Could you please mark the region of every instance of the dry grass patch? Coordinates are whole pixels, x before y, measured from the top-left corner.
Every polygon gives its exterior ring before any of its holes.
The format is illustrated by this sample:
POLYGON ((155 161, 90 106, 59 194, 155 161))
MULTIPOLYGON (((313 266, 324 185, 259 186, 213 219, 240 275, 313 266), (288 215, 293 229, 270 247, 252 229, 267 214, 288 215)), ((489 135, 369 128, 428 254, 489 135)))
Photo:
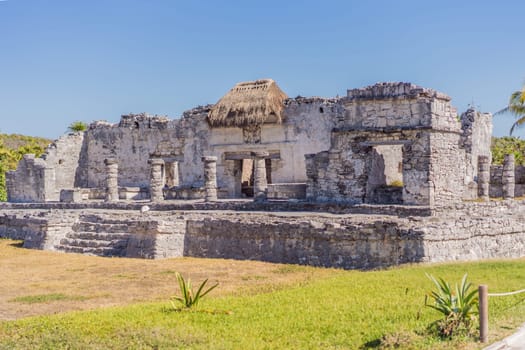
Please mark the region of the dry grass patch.
POLYGON ((312 280, 314 272, 316 278, 332 276, 343 272, 336 270, 274 264, 255 261, 244 261, 213 259, 183 258, 156 260, 117 258, 106 258, 27 249, 21 248, 19 242, 10 240, 0 240, 0 273, 2 280, 0 287, 0 320, 18 319, 22 317, 127 304, 136 302, 166 300, 178 291, 175 272, 179 272, 197 283, 209 277, 211 283, 220 282, 220 287, 213 291, 214 296, 229 295, 247 295, 272 291, 312 280), (43 300, 32 303, 21 302, 21 300, 43 300), (62 298, 44 297, 48 295, 62 295, 62 298))

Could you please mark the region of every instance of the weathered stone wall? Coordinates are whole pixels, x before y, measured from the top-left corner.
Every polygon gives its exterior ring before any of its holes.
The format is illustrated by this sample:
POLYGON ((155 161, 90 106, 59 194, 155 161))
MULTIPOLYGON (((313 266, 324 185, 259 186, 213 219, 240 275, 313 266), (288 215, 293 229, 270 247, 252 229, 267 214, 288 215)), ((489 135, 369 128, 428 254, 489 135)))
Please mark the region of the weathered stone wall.
POLYGON ((431 216, 399 216, 389 212, 372 214, 274 213, 266 212, 182 211, 150 212, 143 214, 128 210, 66 210, 62 211, 10 209, 0 215, 0 236, 26 240, 25 246, 43 249, 57 249, 91 254, 149 258, 185 256, 244 259, 303 264, 351 269, 364 269, 389 266, 410 262, 432 262, 525 256, 525 201, 508 200, 482 203, 466 202, 434 208, 431 216), (114 247, 104 245, 110 239, 114 247))
POLYGON ((344 101, 345 115, 339 126, 341 127, 364 130, 413 129, 428 128, 443 130, 457 131, 459 127, 456 110, 449 103, 450 97, 434 90, 420 87, 409 83, 379 83, 372 86, 347 91, 347 95, 344 101))
POLYGON ((160 187, 167 198, 201 198, 204 192, 203 157, 217 156, 217 190, 219 198, 238 198, 242 196, 242 178, 247 159, 252 159, 255 151, 267 153, 264 159, 268 182, 276 184, 307 183, 306 195, 310 200, 327 201, 333 200, 354 203, 396 203, 430 205, 476 196, 477 156, 491 153, 488 149, 492 127, 490 115, 468 110, 458 122, 456 110, 450 105, 450 98, 442 93, 407 83, 380 83, 366 88, 349 90, 344 98, 295 98, 284 101, 284 115, 282 124, 266 124, 241 127, 211 128, 206 120, 211 106, 201 106, 185 112, 180 119, 138 114, 123 115, 118 125, 105 122, 93 122, 85 133, 67 135, 51 146, 41 160, 25 158, 16 173, 9 173, 7 180, 10 201, 59 201, 61 189, 91 188, 94 195, 104 189, 106 184, 105 159, 116 159, 118 168, 118 187, 139 188, 136 199, 151 195, 150 159, 157 159, 164 163, 156 172, 162 178, 156 180, 154 199, 163 200, 160 187), (403 183, 402 191, 390 185, 403 183))
POLYGON ((86 171, 80 172, 86 176, 80 179, 81 187, 104 188, 106 175, 104 159, 116 159, 119 168, 118 177, 118 185, 124 187, 149 187, 150 167, 148 163, 151 154, 157 153, 158 156, 173 157, 181 156, 184 142, 180 125, 180 121, 172 121, 163 117, 150 117, 143 114, 138 115, 122 116, 119 124, 111 124, 99 122, 92 123, 86 132, 85 151, 87 155, 81 165, 86 171))
POLYGON ((441 205, 445 203, 461 201, 464 197, 464 193, 468 190, 468 184, 465 180, 466 165, 464 160, 465 158, 465 151, 461 148, 460 139, 460 134, 453 132, 432 132, 430 135, 430 172, 429 177, 430 205, 441 205))
POLYGON ((465 178, 465 160, 466 156, 461 137, 462 133, 455 109, 449 103, 450 97, 433 90, 419 87, 406 83, 380 83, 366 88, 349 90, 347 96, 343 101, 345 109, 344 119, 339 120, 338 127, 332 133, 331 147, 328 151, 306 157, 308 179, 307 188, 307 198, 315 200, 325 200, 348 201, 358 203, 384 201, 391 203, 393 199, 385 198, 385 193, 397 194, 397 191, 387 191, 378 179, 387 178, 388 168, 377 167, 377 147, 395 146, 401 149, 403 190, 402 195, 402 202, 406 204, 431 205, 461 200, 468 188, 465 178), (382 194, 377 196, 376 189, 382 190, 382 194))
POLYGON ((307 186, 307 195, 309 199, 320 201, 332 200, 359 203, 367 202, 367 185, 376 186, 369 183, 369 176, 377 177, 377 174, 370 174, 374 169, 371 165, 373 161, 374 145, 379 144, 383 145, 387 144, 402 145, 403 203, 412 204, 429 205, 431 196, 430 191, 431 187, 429 175, 430 169, 430 132, 422 130, 392 131, 388 133, 377 131, 356 131, 344 130, 335 130, 332 134, 332 146, 328 152, 323 152, 315 156, 308 156, 306 160, 309 179, 307 186))
POLYGON ((494 201, 481 203, 469 202, 457 203, 453 206, 435 209, 433 217, 422 221, 421 231, 425 233, 425 247, 427 257, 425 261, 437 262, 441 261, 462 260, 460 261, 499 258, 515 258, 525 256, 525 202, 512 200, 494 201))
POLYGON ((462 131, 461 141, 461 146, 465 151, 465 160, 461 162, 465 164, 464 183, 469 186, 465 193, 464 198, 471 199, 477 198, 478 156, 487 156, 490 162, 492 157, 490 147, 493 127, 492 122, 492 115, 488 113, 481 113, 471 108, 462 114, 460 118, 462 131))
POLYGON ((93 122, 84 134, 70 134, 60 139, 48 149, 45 157, 40 160, 27 159, 20 164, 18 172, 9 176, 9 191, 11 201, 55 201, 60 199, 60 190, 77 187, 103 189, 106 181, 105 159, 116 159, 118 166, 118 187, 150 188, 150 158, 164 160, 162 183, 167 183, 176 177, 178 189, 201 189, 204 184, 204 174, 201 160, 203 156, 218 156, 217 179, 220 196, 240 197, 240 160, 243 154, 250 158, 253 151, 264 151, 272 154, 270 171, 272 183, 294 183, 306 181, 304 154, 323 150, 329 147, 329 133, 342 109, 334 100, 316 98, 311 99, 297 98, 286 102, 285 123, 278 125, 265 124, 253 130, 244 130, 240 128, 210 128, 206 120, 209 106, 201 107, 185 112, 182 118, 176 120, 143 114, 122 116, 118 125, 105 122, 93 122), (175 168, 178 174, 168 174, 175 168), (177 167, 172 166, 173 162, 177 162, 177 167))
POLYGON ((76 186, 76 173, 79 166, 79 160, 83 143, 83 133, 70 133, 61 137, 49 146, 46 151, 40 158, 36 158, 32 155, 27 155, 20 161, 16 170, 7 173, 6 182, 9 202, 18 202, 58 201, 60 198, 60 193, 61 189, 70 189, 76 186))
POLYGON ((399 227, 397 222, 388 219, 378 220, 371 218, 367 220, 348 222, 315 217, 311 218, 283 218, 276 215, 243 217, 242 223, 233 218, 208 218, 188 221, 186 240, 184 251, 186 256, 243 259, 353 269, 366 269, 420 261, 424 253, 417 233, 399 227))
POLYGON ((238 128, 216 128, 211 131, 209 154, 218 157, 217 167, 218 187, 228 190, 228 197, 240 197, 240 187, 242 171, 241 159, 251 157, 251 152, 268 152, 271 156, 271 165, 270 170, 272 183, 290 183, 307 182, 304 155, 308 153, 317 152, 327 149, 330 144, 330 133, 343 109, 336 99, 308 98, 289 99, 285 102, 284 119, 283 124, 264 124, 253 130, 245 130, 238 128))
POLYGON ((9 202, 41 202, 45 201, 46 183, 46 178, 50 183, 54 178, 55 174, 53 168, 47 168, 44 160, 40 158, 35 158, 35 156, 31 154, 26 154, 20 161, 15 171, 10 171, 6 173, 6 185, 9 202))
POLYGON ((46 163, 46 167, 53 168, 55 173, 53 186, 46 193, 46 201, 58 201, 60 196, 60 189, 70 189, 76 187, 80 187, 76 183, 76 174, 79 164, 83 144, 84 132, 68 133, 61 137, 49 146, 46 151, 42 156, 46 163))
POLYGON ((24 239, 23 247, 27 248, 38 249, 54 250, 54 246, 70 231, 74 223, 78 213, 70 212, 47 211, 43 212, 33 211, 24 211, 22 215, 16 211, 4 211, 0 216, 0 238, 19 239, 24 239))
MULTIPOLYGON (((496 198, 503 197, 502 183, 503 171, 503 165, 492 165, 490 169, 490 182, 489 189, 490 197, 496 198)), ((515 197, 521 197, 525 196, 525 166, 515 166, 515 197)))

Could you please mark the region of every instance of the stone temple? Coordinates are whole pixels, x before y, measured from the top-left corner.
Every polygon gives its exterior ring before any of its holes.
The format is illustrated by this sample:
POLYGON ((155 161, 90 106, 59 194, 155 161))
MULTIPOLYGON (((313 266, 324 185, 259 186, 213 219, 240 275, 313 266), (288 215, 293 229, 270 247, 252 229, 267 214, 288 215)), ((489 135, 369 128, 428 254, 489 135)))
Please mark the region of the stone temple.
POLYGON ((9 203, 3 204, 0 216, 0 236, 24 239, 25 247, 110 256, 143 257, 147 258, 191 256, 249 259, 350 268, 369 268, 421 261, 467 260, 484 258, 525 256, 524 205, 517 197, 525 193, 525 172, 510 155, 503 166, 491 166, 492 115, 469 109, 460 116, 445 94, 408 83, 380 83, 363 88, 348 90, 345 96, 332 98, 306 97, 289 98, 272 79, 237 84, 214 105, 200 106, 184 113, 179 119, 143 114, 123 115, 118 124, 96 121, 84 132, 65 135, 50 146, 40 159, 28 154, 20 161, 17 170, 6 175, 9 203), (152 210, 146 212, 138 210, 146 203, 152 210))

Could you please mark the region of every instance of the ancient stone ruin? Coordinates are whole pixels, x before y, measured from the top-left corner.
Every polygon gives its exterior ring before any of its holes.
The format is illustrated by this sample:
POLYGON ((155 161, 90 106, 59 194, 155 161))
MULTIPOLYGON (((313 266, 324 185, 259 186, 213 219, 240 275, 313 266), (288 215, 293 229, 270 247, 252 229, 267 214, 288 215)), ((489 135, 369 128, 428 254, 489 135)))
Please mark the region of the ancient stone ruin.
POLYGON ((111 256, 148 257, 196 256, 251 259, 352 268, 365 268, 419 261, 459 260, 525 255, 522 202, 512 198, 525 194, 525 170, 515 166, 513 157, 507 157, 503 166, 491 166, 492 115, 470 109, 459 116, 447 95, 408 83, 380 83, 365 88, 348 90, 346 96, 333 98, 305 97, 288 98, 272 79, 237 84, 214 105, 201 106, 186 112, 178 119, 142 114, 123 115, 119 123, 93 122, 85 132, 65 135, 50 146, 42 158, 26 155, 15 170, 6 176, 9 201, 0 217, 0 236, 25 238, 24 246, 111 256), (153 209, 146 213, 138 211, 146 203, 153 209), (490 201, 490 197, 501 197, 505 200, 490 201))

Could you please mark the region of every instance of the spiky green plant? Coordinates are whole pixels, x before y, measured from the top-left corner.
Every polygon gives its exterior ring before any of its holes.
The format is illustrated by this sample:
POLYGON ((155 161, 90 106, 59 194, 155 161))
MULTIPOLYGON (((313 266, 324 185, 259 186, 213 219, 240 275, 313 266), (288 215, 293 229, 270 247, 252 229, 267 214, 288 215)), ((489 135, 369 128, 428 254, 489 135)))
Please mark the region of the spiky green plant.
POLYGON ((510 97, 508 104, 506 107, 495 113, 495 115, 509 113, 515 115, 517 119, 512 126, 510 130, 509 135, 511 136, 516 127, 524 126, 525 120, 525 86, 521 90, 513 92, 510 97))
POLYGON ((190 279, 185 280, 181 274, 177 272, 176 277, 178 281, 181 294, 181 296, 171 296, 171 302, 174 309, 179 310, 183 308, 190 308, 197 305, 202 298, 218 286, 218 283, 212 286, 205 290, 205 286, 209 279, 204 280, 200 285, 196 292, 194 292, 190 279), (181 303, 181 306, 177 305, 181 303))
POLYGON ((472 284, 467 281, 467 274, 463 275, 460 285, 456 284, 454 289, 451 288, 450 284, 441 278, 436 278, 427 274, 427 277, 433 282, 437 289, 425 297, 425 305, 438 311, 445 317, 438 321, 437 325, 440 335, 448 337, 463 330, 470 333, 474 321, 478 312, 478 297, 476 289, 470 290, 472 284), (428 296, 433 299, 433 303, 428 303, 428 296))

